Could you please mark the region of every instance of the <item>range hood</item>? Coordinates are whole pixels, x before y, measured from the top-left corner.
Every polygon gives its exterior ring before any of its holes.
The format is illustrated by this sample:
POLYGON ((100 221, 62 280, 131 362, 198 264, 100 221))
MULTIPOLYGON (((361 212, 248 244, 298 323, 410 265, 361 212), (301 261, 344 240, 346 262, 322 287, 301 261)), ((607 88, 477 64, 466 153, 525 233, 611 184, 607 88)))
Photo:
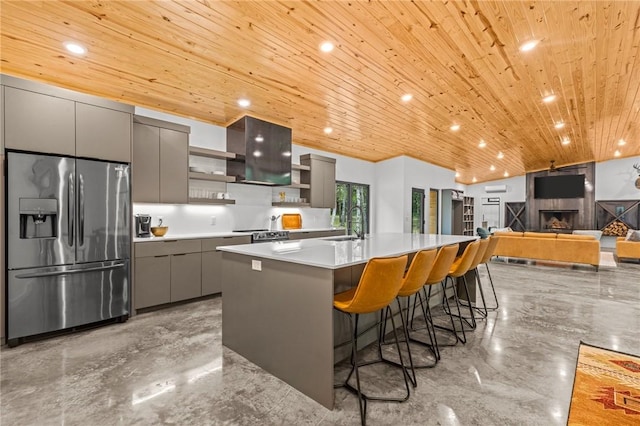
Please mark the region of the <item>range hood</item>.
POLYGON ((291 185, 291 154, 292 134, 291 129, 248 116, 244 116, 227 127, 227 152, 236 153, 236 159, 227 159, 227 175, 236 177, 236 182, 266 185, 291 185))

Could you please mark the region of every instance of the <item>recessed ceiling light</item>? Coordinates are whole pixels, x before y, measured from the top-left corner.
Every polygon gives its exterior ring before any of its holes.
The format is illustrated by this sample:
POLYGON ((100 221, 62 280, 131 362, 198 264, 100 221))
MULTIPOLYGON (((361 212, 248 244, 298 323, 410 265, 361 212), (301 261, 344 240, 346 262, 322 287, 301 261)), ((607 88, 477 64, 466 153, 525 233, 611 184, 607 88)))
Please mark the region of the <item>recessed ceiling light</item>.
POLYGON ((487 144, 486 143, 484 140, 480 140, 479 144, 478 145, 479 148, 485 148, 487 144))
POLYGON ((556 122, 554 125, 555 128, 558 129, 562 129, 565 125, 565 123, 561 121, 562 122, 556 122))
POLYGON ((499 159, 503 159, 504 157, 504 156, 503 152, 499 151, 501 152, 498 152, 497 157, 499 159))
POLYGON ((472 180, 473 183, 477 182, 477 181, 476 177, 473 177, 472 180))
POLYGON ((264 140, 263 136, 259 135, 255 137, 255 141, 258 142, 263 142, 264 140))
POLYGON ((459 130, 461 126, 458 124, 454 124, 450 126, 450 130, 453 131, 457 131, 459 130))
POLYGON ((334 44, 333 43, 329 41, 324 41, 320 46, 320 50, 326 53, 327 53, 331 52, 334 48, 334 44))
POLYGON ((626 145, 626 141, 624 139, 620 139, 618 142, 618 146, 622 146, 626 145))
POLYGON ((250 100, 242 98, 243 99, 239 99, 237 102, 239 106, 245 108, 250 106, 251 104, 250 100))
POLYGON ((290 151, 286 151, 281 154, 286 157, 291 157, 292 153, 290 151))
POLYGON ((86 54, 87 50, 86 48, 81 45, 77 43, 71 42, 65 42, 64 45, 66 49, 70 52, 75 54, 82 55, 86 54))
POLYGON ((411 100, 413 96, 413 95, 408 93, 403 95, 402 95, 401 99, 403 102, 407 102, 411 100))
POLYGON ((536 47, 540 40, 537 40, 533 39, 535 40, 530 40, 520 45, 520 51, 525 52, 533 50, 536 47))
POLYGON ((508 171, 505 171, 503 175, 505 177, 509 177, 509 175, 508 171))
POLYGON ((620 157, 621 156, 621 152, 618 150, 617 149, 614 153, 615 158, 616 157, 620 157))
POLYGON ((571 141, 570 138, 569 138, 565 136, 565 137, 562 138, 562 145, 566 145, 570 144, 571 141))
POLYGON ((257 150, 253 152, 253 156, 257 157, 261 157, 262 156, 262 152, 258 150, 257 150))
POLYGON ((455 175, 456 178, 459 178, 460 177, 460 173, 458 172, 456 172, 455 175))
POLYGON ((490 171, 495 171, 496 169, 494 165, 491 165, 490 167, 490 171))
POLYGON ((550 103, 556 100, 557 96, 555 94, 551 94, 544 97, 543 97, 542 101, 545 103, 550 103))
POLYGON ((324 129, 324 133, 327 134, 328 134, 332 133, 333 129, 330 127, 325 127, 324 129))

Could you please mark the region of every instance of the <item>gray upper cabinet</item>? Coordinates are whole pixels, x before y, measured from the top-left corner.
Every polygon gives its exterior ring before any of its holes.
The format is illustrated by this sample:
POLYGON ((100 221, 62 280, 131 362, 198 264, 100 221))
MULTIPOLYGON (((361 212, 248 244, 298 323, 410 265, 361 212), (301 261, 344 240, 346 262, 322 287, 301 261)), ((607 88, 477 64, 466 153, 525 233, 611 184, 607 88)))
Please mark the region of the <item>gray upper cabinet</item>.
POLYGON ((335 159, 314 154, 300 155, 300 162, 302 165, 309 166, 311 170, 301 170, 301 183, 310 185, 310 189, 300 189, 301 197, 308 199, 311 207, 320 208, 334 208, 336 200, 335 175, 335 159))
POLYGON ((8 148, 39 152, 60 154, 74 156, 75 152, 75 102, 65 99, 10 87, 5 87, 5 146, 8 148))
POLYGON ((76 103, 76 155, 81 157, 98 158, 106 160, 129 163, 131 162, 131 136, 132 118, 130 114, 110 109, 82 103, 76 103))
POLYGON ((188 203, 188 161, 189 137, 188 133, 169 129, 162 128, 160 131, 160 203, 188 203))
POLYGON ((5 148, 29 151, 74 156, 129 163, 131 159, 131 128, 133 107, 90 95, 5 75, 1 75, 3 105, 4 141, 5 148))
POLYGON ((132 182, 132 196, 134 202, 165 203, 188 203, 188 159, 189 127, 141 116, 134 116, 133 135, 132 182))
POLYGON ((134 202, 141 202, 158 203, 160 199, 160 150, 159 146, 160 136, 160 129, 157 127, 134 123, 133 128, 133 145, 132 168, 132 198, 134 202))

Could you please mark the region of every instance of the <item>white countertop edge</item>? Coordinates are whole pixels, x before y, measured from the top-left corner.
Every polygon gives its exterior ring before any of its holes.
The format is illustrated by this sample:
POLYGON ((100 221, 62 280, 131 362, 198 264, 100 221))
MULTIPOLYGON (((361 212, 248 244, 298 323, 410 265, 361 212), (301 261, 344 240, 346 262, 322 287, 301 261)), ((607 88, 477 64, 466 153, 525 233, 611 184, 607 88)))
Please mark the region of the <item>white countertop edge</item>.
MULTIPOLYGON (((478 236, 443 235, 427 234, 425 236, 444 238, 446 241, 441 244, 426 245, 419 247, 406 247, 387 251, 383 253, 378 253, 374 256, 364 257, 359 259, 336 262, 337 256, 333 256, 334 261, 332 264, 327 258, 325 261, 317 260, 312 257, 295 258, 286 256, 287 251, 275 252, 274 248, 286 245, 288 241, 216 247, 220 251, 260 258, 286 262, 327 269, 337 269, 365 263, 372 257, 393 257, 433 248, 476 240, 478 236)), ((373 234, 364 240, 348 241, 333 241, 329 238, 325 238, 302 240, 294 240, 294 242, 300 244, 302 248, 324 247, 334 247, 334 254, 337 250, 342 252, 352 250, 358 244, 365 244, 372 239, 383 237, 392 239, 394 235, 400 238, 406 238, 415 234, 396 233, 398 234, 373 234)))
MULTIPOLYGON (((189 234, 179 234, 175 235, 170 233, 162 237, 157 237, 153 236, 149 237, 133 237, 133 243, 146 242, 152 242, 176 240, 191 239, 213 238, 235 236, 251 236, 253 232, 243 232, 224 231, 220 232, 203 233, 189 234)), ((304 232, 312 232, 327 231, 344 230, 344 228, 302 228, 304 229, 287 230, 292 234, 304 232)))

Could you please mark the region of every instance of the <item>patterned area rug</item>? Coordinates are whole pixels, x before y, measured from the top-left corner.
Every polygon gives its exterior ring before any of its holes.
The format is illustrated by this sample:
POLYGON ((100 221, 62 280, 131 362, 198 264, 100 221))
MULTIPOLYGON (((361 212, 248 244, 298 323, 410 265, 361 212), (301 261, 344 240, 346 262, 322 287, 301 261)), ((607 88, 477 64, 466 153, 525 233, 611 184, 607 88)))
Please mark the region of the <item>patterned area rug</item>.
POLYGON ((640 425, 640 357, 591 346, 581 342, 578 357, 568 421, 567 425, 640 425))

